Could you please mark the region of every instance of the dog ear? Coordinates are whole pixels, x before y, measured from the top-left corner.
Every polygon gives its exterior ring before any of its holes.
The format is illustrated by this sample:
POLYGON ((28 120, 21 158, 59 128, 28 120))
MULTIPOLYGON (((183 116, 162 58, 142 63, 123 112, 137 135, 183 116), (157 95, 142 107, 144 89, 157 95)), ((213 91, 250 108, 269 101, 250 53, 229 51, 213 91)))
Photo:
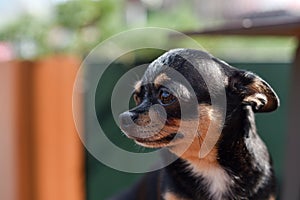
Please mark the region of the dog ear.
POLYGON ((241 96, 242 103, 247 105, 251 105, 254 112, 271 112, 275 110, 279 107, 279 99, 277 95, 268 83, 262 79, 258 76, 250 72, 244 71, 238 71, 238 73, 232 76, 229 80, 229 84, 231 88, 241 96))

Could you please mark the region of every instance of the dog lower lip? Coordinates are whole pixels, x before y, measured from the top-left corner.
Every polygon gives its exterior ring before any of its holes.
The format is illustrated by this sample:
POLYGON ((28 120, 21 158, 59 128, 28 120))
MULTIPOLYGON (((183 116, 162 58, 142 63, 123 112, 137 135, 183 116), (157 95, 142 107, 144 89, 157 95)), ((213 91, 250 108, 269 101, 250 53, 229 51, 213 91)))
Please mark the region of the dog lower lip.
POLYGON ((157 139, 138 138, 134 138, 137 142, 144 143, 168 143, 172 141, 174 138, 175 140, 178 139, 183 138, 183 135, 180 133, 172 133, 162 138, 155 140, 157 139))

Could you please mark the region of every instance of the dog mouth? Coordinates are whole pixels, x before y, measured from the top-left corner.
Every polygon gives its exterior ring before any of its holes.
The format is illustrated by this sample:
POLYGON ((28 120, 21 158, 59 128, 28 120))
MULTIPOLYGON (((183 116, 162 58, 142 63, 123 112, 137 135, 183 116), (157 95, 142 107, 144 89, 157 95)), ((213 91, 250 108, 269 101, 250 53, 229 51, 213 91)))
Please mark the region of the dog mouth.
POLYGON ((162 123, 158 116, 154 116, 151 120, 148 114, 147 116, 141 115, 136 115, 132 112, 125 112, 120 114, 119 118, 120 122, 120 127, 123 133, 130 139, 134 140, 137 144, 145 147, 154 148, 165 147, 175 145, 175 141, 181 138, 183 138, 183 134, 179 133, 175 127, 169 125, 171 124, 166 124, 162 123), (149 120, 152 123, 147 124, 149 120))
POLYGON ((132 139, 136 141, 137 143, 141 145, 150 147, 151 146, 166 146, 170 144, 172 142, 177 140, 178 139, 183 138, 183 135, 180 133, 172 133, 168 135, 163 137, 157 138, 152 138, 154 137, 148 138, 141 138, 133 137, 132 139))

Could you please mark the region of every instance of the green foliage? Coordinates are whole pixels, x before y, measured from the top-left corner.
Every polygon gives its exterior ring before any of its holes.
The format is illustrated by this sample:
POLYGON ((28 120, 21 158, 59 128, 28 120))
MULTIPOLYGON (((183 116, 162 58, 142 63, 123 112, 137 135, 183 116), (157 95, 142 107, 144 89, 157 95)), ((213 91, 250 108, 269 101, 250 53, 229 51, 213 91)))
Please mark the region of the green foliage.
MULTIPOLYGON (((81 29, 85 27, 94 26, 101 28, 106 27, 106 23, 111 24, 111 19, 115 18, 114 16, 120 17, 117 13, 121 11, 119 6, 123 4, 121 0, 112 1, 106 0, 99 1, 83 0, 73 0, 75 1, 70 1, 57 5, 56 10, 56 23, 64 27, 69 29, 76 30, 81 29)), ((118 20, 114 20, 115 23, 118 20)))
POLYGON ((101 19, 101 15, 103 14, 101 11, 101 6, 95 1, 77 0, 75 1, 71 1, 66 3, 60 4, 56 7, 56 19, 57 23, 67 28, 76 30, 76 29, 93 24, 101 19))
POLYGON ((55 12, 55 22, 59 27, 63 27, 73 32, 75 36, 69 47, 69 51, 73 51, 79 53, 84 54, 92 49, 96 45, 103 40, 113 34, 119 32, 123 28, 120 15, 122 2, 121 0, 112 1, 106 0, 99 1, 83 0, 76 0, 74 1, 70 1, 57 5, 55 12))
POLYGON ((123 0, 110 1, 110 0, 93 1, 89 0, 76 0, 72 1, 68 1, 58 4, 54 9, 53 18, 44 21, 29 14, 25 14, 12 23, 0 30, 0 40, 11 42, 16 47, 19 58, 24 56, 20 52, 22 42, 29 41, 34 44, 36 52, 36 56, 60 52, 70 52, 84 54, 100 42, 106 38, 125 29, 125 28, 122 16, 123 12, 122 11, 123 0), (58 40, 63 40, 60 45, 58 40), (53 41, 53 36, 57 38, 53 41))
POLYGON ((14 45, 30 41, 35 41, 37 45, 36 46, 36 53, 39 54, 43 54, 47 51, 45 38, 50 27, 48 23, 45 22, 31 16, 27 14, 20 16, 19 20, 15 21, 14 23, 10 24, 1 31, 0 32, 0 40, 5 41, 11 42, 14 45))
MULTIPOLYGON (((126 12, 128 1, 124 0, 71 0, 57 4, 54 8, 53 17, 46 20, 42 20, 27 14, 22 16, 15 22, 0 30, 0 41, 7 41, 11 42, 19 54, 19 58, 23 56, 21 50, 22 43, 30 42, 35 44, 35 54, 39 56, 56 53, 67 52, 85 55, 99 43, 113 35, 129 28, 140 28, 141 24, 127 24, 126 17, 126 12)), ((262 60, 271 59, 269 60, 283 59, 288 60, 295 47, 295 42, 287 38, 270 38, 258 37, 250 39, 246 37, 215 37, 217 36, 205 37, 194 37, 205 49, 220 57, 224 58, 228 57, 239 60, 253 58, 262 60), (279 56, 273 56, 276 54, 276 48, 279 56)), ((146 22, 144 26, 160 27, 174 29, 179 31, 190 30, 195 30, 205 26, 206 21, 201 20, 195 11, 193 5, 193 1, 188 1, 181 0, 160 7, 152 8, 145 6, 147 18, 146 22)), ((176 38, 174 43, 179 44, 183 47, 189 47, 187 41, 176 38)), ((163 40, 168 43, 172 44, 173 40, 163 40)), ((138 43, 141 38, 137 38, 134 42, 138 43)), ((142 3, 139 0, 135 3, 142 3)))
POLYGON ((193 8, 192 4, 187 2, 188 1, 180 1, 180 3, 169 8, 158 10, 153 10, 149 12, 148 25, 151 26, 157 26, 161 27, 174 29, 182 31, 185 30, 193 30, 199 28, 200 23, 201 25, 201 21, 195 14, 195 12, 193 12, 193 8))

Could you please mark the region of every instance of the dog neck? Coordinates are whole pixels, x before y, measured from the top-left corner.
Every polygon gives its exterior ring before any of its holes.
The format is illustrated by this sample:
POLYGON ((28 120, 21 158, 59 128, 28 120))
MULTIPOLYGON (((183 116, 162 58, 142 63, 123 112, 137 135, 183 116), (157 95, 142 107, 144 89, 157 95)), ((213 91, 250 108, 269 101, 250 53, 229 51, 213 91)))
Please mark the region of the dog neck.
MULTIPOLYGON (((167 176, 167 187, 166 191, 170 192, 174 191, 183 191, 180 198, 193 199, 232 199, 238 197, 241 199, 252 196, 260 200, 261 190, 266 184, 274 178, 272 169, 270 165, 268 152, 264 144, 256 132, 254 114, 250 106, 236 111, 239 115, 233 114, 224 128, 221 136, 218 142, 212 150, 203 158, 199 158, 199 152, 202 145, 195 139, 185 153, 180 156, 180 158, 166 168, 165 172, 167 176)), ((272 186, 268 190, 273 190, 272 186)))
POLYGON ((263 197, 264 194, 269 194, 275 190, 274 172, 273 171, 269 154, 265 145, 257 133, 253 111, 250 105, 248 106, 244 106, 233 114, 228 124, 232 124, 232 126, 225 126, 222 133, 222 137, 219 141, 218 146, 218 163, 226 170, 230 177, 234 180, 235 184, 231 189, 233 193, 241 197, 241 199, 252 196, 253 199, 267 199, 267 196, 263 197), (244 191, 241 190, 242 187, 244 191))

